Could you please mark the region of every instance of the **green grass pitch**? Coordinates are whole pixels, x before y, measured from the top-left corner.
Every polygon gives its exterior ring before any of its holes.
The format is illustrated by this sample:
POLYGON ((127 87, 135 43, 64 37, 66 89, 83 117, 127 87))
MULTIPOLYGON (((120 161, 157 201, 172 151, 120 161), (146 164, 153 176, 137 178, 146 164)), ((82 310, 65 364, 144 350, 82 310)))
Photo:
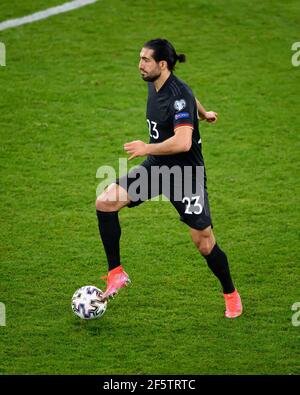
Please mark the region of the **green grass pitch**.
MULTIPOLYGON (((0 32, 0 41, 6 44, 6 67, 0 67, 1 199, 1 235, 0 302, 6 306, 6 326, 0 326, 0 374, 300 374, 299 354, 300 326, 293 326, 291 305, 300 301, 299 282, 299 102, 300 68, 291 64, 291 45, 300 39, 298 1, 197 0, 193 1, 100 0, 95 4, 41 21, 0 32), (228 254, 233 278, 244 302, 244 314, 236 320, 223 319, 224 304, 220 286, 191 242, 187 227, 179 221, 176 211, 167 202, 148 202, 135 209, 124 209, 120 214, 122 230, 122 261, 132 280, 132 287, 122 291, 109 305, 103 318, 88 323, 73 316, 70 306, 71 294, 82 285, 93 284, 104 289, 100 276, 106 274, 106 260, 99 238, 94 204, 97 185, 96 170, 103 165, 117 166, 119 157, 126 158, 123 143, 136 139, 149 140, 145 112, 147 89, 138 72, 139 51, 146 40, 160 36, 170 39, 178 51, 186 54, 188 63, 178 65, 176 74, 191 86, 195 94, 208 110, 220 113, 217 125, 201 124, 201 130, 214 229, 219 244, 228 254)), ((0 6, 0 21, 22 16, 59 4, 64 0, 29 0, 25 2, 2 0, 0 6)))

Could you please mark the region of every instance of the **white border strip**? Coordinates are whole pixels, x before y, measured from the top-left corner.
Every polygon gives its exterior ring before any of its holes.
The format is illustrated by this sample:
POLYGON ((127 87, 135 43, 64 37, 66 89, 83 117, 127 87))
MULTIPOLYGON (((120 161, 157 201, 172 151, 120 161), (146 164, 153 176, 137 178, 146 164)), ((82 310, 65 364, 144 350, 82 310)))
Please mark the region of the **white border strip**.
POLYGON ((43 11, 37 12, 33 14, 23 17, 15 19, 8 20, 0 23, 0 31, 10 28, 16 27, 22 25, 45 19, 51 16, 70 11, 96 2, 98 0, 74 0, 55 7, 49 8, 43 11))

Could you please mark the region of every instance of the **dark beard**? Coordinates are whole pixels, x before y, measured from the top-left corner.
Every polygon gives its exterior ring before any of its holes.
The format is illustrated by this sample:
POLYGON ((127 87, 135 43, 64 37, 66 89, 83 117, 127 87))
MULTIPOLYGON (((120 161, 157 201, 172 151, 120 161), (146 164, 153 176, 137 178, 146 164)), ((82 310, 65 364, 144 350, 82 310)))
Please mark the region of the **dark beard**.
POLYGON ((155 81, 160 77, 161 73, 158 74, 154 76, 153 75, 151 76, 142 76, 142 79, 145 81, 149 82, 153 82, 155 81))

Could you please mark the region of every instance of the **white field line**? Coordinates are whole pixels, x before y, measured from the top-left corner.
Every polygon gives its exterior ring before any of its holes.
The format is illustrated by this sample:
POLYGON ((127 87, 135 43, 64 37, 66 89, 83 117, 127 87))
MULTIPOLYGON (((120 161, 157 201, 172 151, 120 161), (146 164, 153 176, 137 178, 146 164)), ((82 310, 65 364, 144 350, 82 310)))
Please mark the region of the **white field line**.
POLYGON ((74 0, 61 5, 49 8, 43 11, 37 12, 33 14, 23 17, 15 19, 11 19, 0 23, 0 31, 10 28, 16 27, 22 25, 45 19, 51 16, 70 11, 96 2, 98 0, 74 0))

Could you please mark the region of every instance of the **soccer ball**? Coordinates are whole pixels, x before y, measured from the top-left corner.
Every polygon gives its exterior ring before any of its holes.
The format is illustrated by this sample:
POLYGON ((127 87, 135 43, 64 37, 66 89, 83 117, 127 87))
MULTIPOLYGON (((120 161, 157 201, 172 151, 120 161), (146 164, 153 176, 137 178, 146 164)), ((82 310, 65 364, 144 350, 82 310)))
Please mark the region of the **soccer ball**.
POLYGON ((105 313, 107 306, 107 301, 101 301, 101 296, 103 292, 98 288, 94 286, 83 286, 77 290, 73 295, 71 303, 71 307, 75 315, 82 319, 89 320, 99 318, 105 313))

